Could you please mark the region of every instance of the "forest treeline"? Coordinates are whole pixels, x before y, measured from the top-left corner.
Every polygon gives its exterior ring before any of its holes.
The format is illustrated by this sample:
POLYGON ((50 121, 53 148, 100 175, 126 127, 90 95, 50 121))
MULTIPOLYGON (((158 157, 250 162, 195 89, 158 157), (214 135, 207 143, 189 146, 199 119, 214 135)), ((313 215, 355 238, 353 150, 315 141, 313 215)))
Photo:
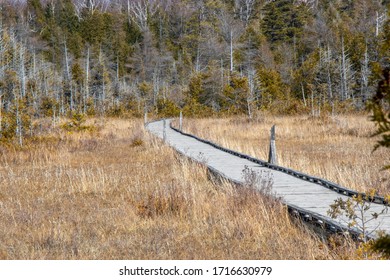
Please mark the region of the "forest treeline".
POLYGON ((364 109, 366 101, 374 94, 383 69, 389 65, 390 39, 389 14, 389 0, 129 0, 1 0, 0 8, 0 137, 19 140, 32 131, 33 120, 42 117, 56 118, 74 113, 115 116, 128 115, 142 116, 145 111, 163 116, 177 115, 181 109, 187 116, 204 116, 212 114, 246 114, 250 117, 260 110, 289 114, 304 112, 317 115, 324 111, 337 111, 349 109, 364 109))

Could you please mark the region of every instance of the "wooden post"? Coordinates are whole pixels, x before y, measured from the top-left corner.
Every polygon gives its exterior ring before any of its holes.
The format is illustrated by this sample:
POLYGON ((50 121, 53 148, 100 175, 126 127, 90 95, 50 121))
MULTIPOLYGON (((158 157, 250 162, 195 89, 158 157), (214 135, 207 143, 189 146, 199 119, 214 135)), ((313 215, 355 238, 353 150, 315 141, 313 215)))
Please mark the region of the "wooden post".
POLYGON ((275 125, 273 125, 271 129, 270 145, 269 150, 269 157, 268 162, 272 164, 277 165, 278 163, 276 151, 275 136, 275 125))
POLYGON ((163 122, 163 140, 165 143, 166 139, 166 119, 164 119, 163 122))
POLYGON ((182 111, 180 111, 179 127, 179 130, 182 131, 183 118, 182 111))
POLYGON ((145 110, 144 117, 144 125, 146 126, 148 120, 147 117, 147 110, 145 110))

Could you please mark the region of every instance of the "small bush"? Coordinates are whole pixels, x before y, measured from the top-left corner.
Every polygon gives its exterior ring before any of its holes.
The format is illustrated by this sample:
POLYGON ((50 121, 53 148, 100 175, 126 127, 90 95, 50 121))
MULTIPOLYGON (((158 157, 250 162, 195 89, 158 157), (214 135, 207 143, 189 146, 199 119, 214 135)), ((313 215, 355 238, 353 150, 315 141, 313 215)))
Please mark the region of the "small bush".
POLYGON ((47 97, 43 97, 42 100, 40 108, 40 110, 43 116, 48 117, 53 117, 53 116, 55 113, 55 111, 59 112, 59 105, 57 101, 53 98, 47 97))
POLYGON ((211 107, 206 106, 199 103, 193 100, 192 100, 184 106, 183 111, 183 115, 187 117, 209 117, 213 115, 214 113, 211 107))
POLYGON ((186 201, 182 191, 175 186, 169 186, 164 189, 160 189, 153 192, 151 192, 144 197, 134 202, 134 207, 135 205, 137 215, 143 218, 154 218, 160 216, 174 216, 179 215, 187 210, 188 203, 186 201))
POLYGON ((160 117, 165 117, 163 118, 170 117, 176 117, 179 115, 180 111, 179 107, 173 102, 167 99, 160 99, 157 101, 157 105, 158 115, 160 117))
POLYGON ((136 138, 132 139, 131 144, 132 147, 142 146, 144 143, 144 142, 141 138, 135 137, 136 138))
POLYGON ((63 129, 69 132, 75 132, 90 131, 94 131, 95 129, 95 127, 93 126, 89 126, 85 125, 86 120, 86 116, 84 114, 78 113, 74 113, 69 121, 65 123, 61 126, 63 129))
POLYGON ((273 197, 273 190, 272 192, 273 184, 274 182, 272 173, 268 171, 261 170, 257 172, 251 169, 247 166, 245 166, 245 168, 242 173, 242 175, 244 182, 245 186, 249 187, 250 188, 258 190, 264 195, 269 197, 273 197))
POLYGON ((131 144, 131 147, 138 147, 144 145, 144 135, 143 131, 139 128, 137 129, 136 129, 134 133, 131 137, 130 140, 131 144))

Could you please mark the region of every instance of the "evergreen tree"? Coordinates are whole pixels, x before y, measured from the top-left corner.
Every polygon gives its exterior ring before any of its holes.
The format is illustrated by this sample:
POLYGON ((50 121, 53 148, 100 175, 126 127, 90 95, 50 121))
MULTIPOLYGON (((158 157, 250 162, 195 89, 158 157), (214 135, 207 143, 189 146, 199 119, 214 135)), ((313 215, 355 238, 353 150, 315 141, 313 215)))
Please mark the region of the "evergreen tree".
POLYGON ((272 1, 265 5, 263 9, 264 15, 262 25, 263 32, 269 41, 274 45, 284 42, 291 43, 299 39, 302 33, 306 20, 308 13, 304 5, 297 5, 291 0, 275 0, 277 1, 272 1))

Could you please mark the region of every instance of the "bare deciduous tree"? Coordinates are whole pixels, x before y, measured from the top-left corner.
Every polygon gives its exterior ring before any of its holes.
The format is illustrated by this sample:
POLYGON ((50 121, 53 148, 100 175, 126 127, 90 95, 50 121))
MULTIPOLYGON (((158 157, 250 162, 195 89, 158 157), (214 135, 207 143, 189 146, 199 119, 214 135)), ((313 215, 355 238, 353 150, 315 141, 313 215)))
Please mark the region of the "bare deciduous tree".
POLYGON ((218 18, 221 35, 225 42, 226 42, 229 55, 230 65, 230 71, 234 71, 234 49, 238 41, 244 30, 240 22, 236 20, 233 16, 226 11, 227 10, 222 9, 218 15, 218 18))
POLYGON ((129 18, 133 20, 142 31, 146 31, 148 28, 148 22, 149 18, 153 16, 157 11, 159 7, 159 1, 155 0, 128 0, 127 3, 127 11, 129 18))

